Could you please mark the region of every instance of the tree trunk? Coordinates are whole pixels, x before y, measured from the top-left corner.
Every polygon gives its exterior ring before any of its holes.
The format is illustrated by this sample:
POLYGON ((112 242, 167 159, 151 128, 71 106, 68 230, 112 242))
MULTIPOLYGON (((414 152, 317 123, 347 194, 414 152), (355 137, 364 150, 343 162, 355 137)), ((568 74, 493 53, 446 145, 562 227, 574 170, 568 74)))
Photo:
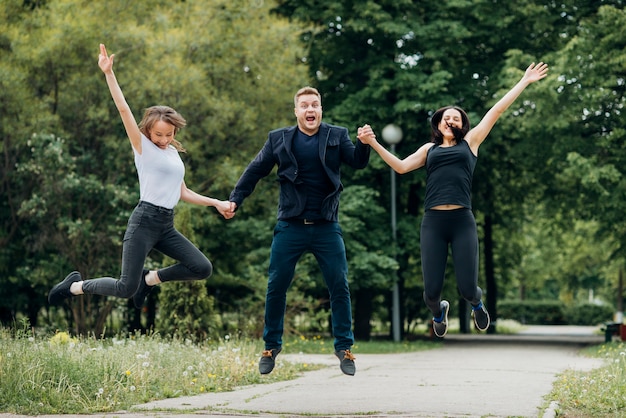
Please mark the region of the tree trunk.
POLYGON ((360 289, 355 292, 354 327, 354 333, 355 339, 362 341, 369 341, 371 337, 371 319, 373 311, 373 305, 372 300, 373 298, 371 289, 360 289))
POLYGON ((464 298, 459 298, 458 301, 459 325, 459 333, 466 334, 470 332, 470 319, 468 302, 464 298))

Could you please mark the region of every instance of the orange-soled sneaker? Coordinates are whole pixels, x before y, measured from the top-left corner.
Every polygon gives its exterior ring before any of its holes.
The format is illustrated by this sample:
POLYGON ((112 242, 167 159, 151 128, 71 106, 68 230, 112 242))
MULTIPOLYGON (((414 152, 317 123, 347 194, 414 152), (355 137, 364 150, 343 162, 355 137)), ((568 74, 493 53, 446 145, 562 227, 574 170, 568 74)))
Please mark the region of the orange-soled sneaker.
POLYGON ((334 353, 340 359, 340 368, 343 373, 352 376, 356 373, 356 369, 354 361, 356 358, 351 352, 350 350, 339 350, 334 353))
POLYGON ((275 359, 282 350, 282 348, 277 348, 273 349, 264 350, 260 359, 259 364, 259 368, 260 374, 268 374, 274 369, 275 363, 275 359))

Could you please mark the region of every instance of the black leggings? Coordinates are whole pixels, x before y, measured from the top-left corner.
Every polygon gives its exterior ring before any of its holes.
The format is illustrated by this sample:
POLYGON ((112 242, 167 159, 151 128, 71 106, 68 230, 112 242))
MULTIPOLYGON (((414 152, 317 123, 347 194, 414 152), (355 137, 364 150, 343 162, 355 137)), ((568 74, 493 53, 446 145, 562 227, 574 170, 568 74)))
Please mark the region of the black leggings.
POLYGON ((123 243, 121 275, 119 280, 109 277, 105 277, 83 281, 83 293, 130 298, 135 294, 143 277, 144 263, 149 252, 154 249, 178 261, 178 263, 157 271, 161 282, 170 281, 197 280, 209 277, 212 273, 212 264, 204 254, 174 227, 174 211, 141 201, 130 216, 123 243))
POLYGON ((455 210, 427 210, 424 215, 421 226, 420 240, 423 278, 424 282, 424 301, 435 317, 441 314, 440 305, 449 248, 451 246, 453 260, 458 289, 462 297, 475 306, 479 304, 482 296, 482 290, 477 286, 479 266, 479 251, 476 222, 472 210, 463 208, 455 210))

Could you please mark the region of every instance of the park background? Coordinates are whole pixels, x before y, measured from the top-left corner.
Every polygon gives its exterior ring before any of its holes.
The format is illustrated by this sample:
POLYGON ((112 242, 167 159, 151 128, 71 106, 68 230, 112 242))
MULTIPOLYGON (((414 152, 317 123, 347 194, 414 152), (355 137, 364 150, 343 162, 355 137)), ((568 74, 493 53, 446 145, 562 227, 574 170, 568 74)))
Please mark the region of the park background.
MULTIPOLYGON (((58 308, 47 306, 47 291, 73 269, 87 277, 119 276, 123 232, 139 193, 131 148, 97 62, 99 42, 116 55, 116 76, 137 119, 148 105, 163 104, 176 108, 189 122, 178 138, 185 145, 186 185, 203 194, 226 200, 241 173, 263 144, 270 129, 295 123, 292 95, 305 84, 321 90, 325 121, 348 127, 354 140, 358 125, 371 124, 382 142, 382 128, 394 123, 404 134, 394 151, 403 158, 429 139, 429 116, 439 107, 455 103, 467 110, 473 125, 522 75, 529 63, 543 61, 550 65, 549 77, 530 86, 502 117, 481 148, 473 185, 473 205, 479 228, 481 264, 479 281, 494 322, 488 332, 497 332, 497 319, 562 324, 609 322, 623 310, 622 281, 626 246, 625 126, 626 40, 621 31, 626 25, 623 1, 504 1, 492 0, 388 1, 133 0, 4 0, 0 6, 0 289, 0 324, 9 326, 24 320, 37 330, 63 330, 100 336, 141 330, 208 338, 236 334, 261 336, 267 268, 279 190, 273 174, 262 181, 231 221, 226 221, 214 210, 181 203, 176 207, 176 226, 215 263, 211 279, 193 283, 170 283, 151 293, 142 311, 123 299, 81 296, 58 308)), ((402 338, 413 337, 430 316, 423 305, 419 237, 425 179, 424 169, 396 177, 395 194, 389 168, 374 154, 366 170, 344 170, 340 220, 346 241, 356 340, 391 336, 396 289, 402 338), (392 229, 392 206, 397 216, 392 229)), ((307 255, 299 263, 289 295, 286 329, 291 333, 329 333, 327 292, 314 259, 307 255)), ((451 301, 462 332, 469 332, 468 308, 458 297, 451 265, 443 295, 451 301)), ((173 262, 152 252, 146 266, 154 269, 173 262)))

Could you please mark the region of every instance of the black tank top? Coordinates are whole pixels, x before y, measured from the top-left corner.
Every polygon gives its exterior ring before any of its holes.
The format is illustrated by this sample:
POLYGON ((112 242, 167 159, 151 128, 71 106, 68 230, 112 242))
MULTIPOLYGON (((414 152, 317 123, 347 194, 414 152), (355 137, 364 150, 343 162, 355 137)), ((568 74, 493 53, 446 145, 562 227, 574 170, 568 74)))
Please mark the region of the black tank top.
POLYGON ((429 149, 426 162, 427 178, 426 183, 425 206, 426 210, 439 205, 449 204, 458 205, 471 209, 471 191, 473 174, 477 158, 472 152, 467 141, 461 140, 459 144, 449 147, 443 147, 435 145, 429 149))

